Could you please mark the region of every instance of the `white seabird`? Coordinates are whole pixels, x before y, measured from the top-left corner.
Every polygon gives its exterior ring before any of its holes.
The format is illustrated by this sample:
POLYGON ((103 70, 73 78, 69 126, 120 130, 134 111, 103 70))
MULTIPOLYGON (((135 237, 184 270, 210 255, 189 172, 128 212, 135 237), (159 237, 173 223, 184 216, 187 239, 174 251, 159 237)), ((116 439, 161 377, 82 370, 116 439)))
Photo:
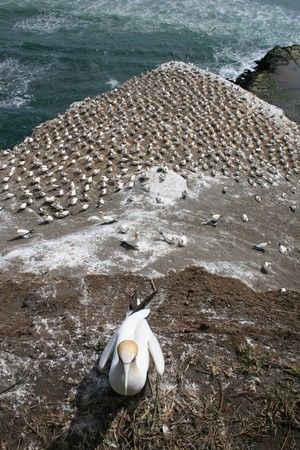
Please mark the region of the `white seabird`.
POLYGON ((20 211, 25 210, 27 206, 27 204, 28 203, 24 202, 19 206, 18 211, 20 211))
POLYGON ((85 211, 89 208, 89 204, 87 203, 86 203, 82 205, 81 210, 81 211, 85 211))
POLYGON ((280 244, 279 247, 279 252, 283 254, 287 252, 288 250, 288 248, 282 244, 280 244))
POLYGON ((209 221, 203 222, 204 225, 216 226, 219 220, 222 216, 221 214, 213 214, 211 218, 211 219, 207 220, 209 221))
POLYGON ((26 238, 26 239, 30 237, 33 232, 33 230, 21 229, 17 229, 17 233, 20 238, 26 238))
POLYGON ((43 216, 43 220, 42 223, 47 224, 53 222, 54 220, 53 216, 49 215, 48 215, 44 217, 43 216))
POLYGON ((163 239, 163 240, 169 244, 175 244, 179 241, 178 240, 177 236, 165 233, 162 231, 159 232, 163 239))
POLYGON ((270 241, 266 242, 260 243, 253 245, 253 247, 252 248, 259 251, 264 252, 266 251, 268 244, 270 244, 270 241))
POLYGON ((70 211, 68 210, 60 210, 62 211, 58 211, 54 213, 54 216, 58 218, 63 218, 70 214, 70 211))
POLYGON ((162 375, 164 371, 164 359, 161 348, 157 339, 150 328, 146 320, 150 312, 150 309, 143 309, 130 315, 124 321, 118 330, 112 337, 103 351, 99 363, 99 370, 103 371, 108 362, 109 358, 113 355, 109 373, 109 382, 114 391, 122 395, 129 396, 139 393, 145 385, 150 364, 150 354, 158 374, 162 375))
POLYGON ((124 223, 120 225, 118 230, 119 232, 120 233, 125 234, 129 231, 130 227, 128 224, 124 223))
POLYGON ((181 197, 182 199, 186 199, 189 198, 189 191, 186 189, 185 188, 182 192, 181 197))
POLYGON ((261 272, 265 274, 266 274, 270 271, 271 267, 271 263, 269 262, 264 262, 262 266, 261 267, 261 272))
POLYGON ((178 245, 179 247, 183 247, 186 246, 188 241, 187 242, 187 237, 185 235, 181 235, 178 240, 178 245))
POLYGON ((163 201, 163 199, 161 195, 159 194, 157 194, 156 199, 157 204, 158 203, 162 203, 163 201))

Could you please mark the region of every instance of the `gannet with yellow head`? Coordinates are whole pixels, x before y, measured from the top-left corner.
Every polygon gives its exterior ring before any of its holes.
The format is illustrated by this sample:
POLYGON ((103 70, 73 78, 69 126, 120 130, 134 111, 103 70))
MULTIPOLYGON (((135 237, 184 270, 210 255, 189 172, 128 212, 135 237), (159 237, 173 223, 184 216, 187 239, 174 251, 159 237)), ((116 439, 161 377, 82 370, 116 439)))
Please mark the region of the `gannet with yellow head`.
POLYGON ((134 395, 140 392, 146 384, 150 361, 151 356, 158 374, 162 375, 164 371, 164 357, 159 343, 151 329, 146 319, 150 313, 150 309, 142 309, 129 315, 121 325, 117 332, 113 335, 102 353, 99 363, 100 372, 105 368, 112 354, 112 360, 109 372, 109 382, 114 391, 122 395, 129 396, 134 395))

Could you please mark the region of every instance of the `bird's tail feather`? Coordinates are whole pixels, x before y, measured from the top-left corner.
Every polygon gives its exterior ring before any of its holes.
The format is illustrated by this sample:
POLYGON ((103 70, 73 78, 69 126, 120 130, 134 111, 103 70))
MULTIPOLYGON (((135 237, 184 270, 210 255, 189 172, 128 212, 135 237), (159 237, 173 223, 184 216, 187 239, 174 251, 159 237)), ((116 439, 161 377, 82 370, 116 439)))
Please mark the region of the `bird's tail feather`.
POLYGON ((149 375, 147 372, 146 382, 144 388, 144 392, 146 397, 151 397, 153 396, 153 392, 151 384, 149 377, 149 375))

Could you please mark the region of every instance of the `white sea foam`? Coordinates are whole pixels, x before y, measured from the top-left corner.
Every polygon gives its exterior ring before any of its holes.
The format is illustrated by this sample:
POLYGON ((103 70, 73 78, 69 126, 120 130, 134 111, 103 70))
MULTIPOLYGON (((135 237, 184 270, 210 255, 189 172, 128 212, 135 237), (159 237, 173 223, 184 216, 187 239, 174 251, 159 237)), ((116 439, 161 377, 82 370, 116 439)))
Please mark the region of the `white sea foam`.
POLYGON ((27 91, 30 83, 34 78, 36 69, 31 70, 29 66, 22 64, 19 60, 12 58, 8 58, 1 62, 0 63, 0 103, 0 107, 5 108, 18 108, 27 102, 30 98, 27 91))
POLYGON ((116 88, 119 84, 119 83, 116 79, 112 78, 111 78, 106 82, 106 86, 107 85, 112 89, 116 88))
POLYGON ((29 101, 31 97, 29 96, 25 96, 25 95, 22 97, 16 96, 11 98, 7 98, 3 100, 0 100, 0 108, 6 109, 13 108, 11 109, 15 109, 19 108, 25 104, 29 101))
POLYGON ((241 51, 237 52, 233 52, 227 49, 226 51, 219 50, 215 52, 215 59, 219 67, 218 74, 223 77, 230 80, 236 80, 236 78, 246 70, 253 71, 257 65, 256 62, 260 60, 266 53, 266 49, 252 52, 254 53, 245 54, 241 51), (225 62, 229 60, 230 62, 225 62))
POLYGON ((294 13, 284 6, 264 4, 249 0, 215 0, 212 5, 211 0, 186 0, 183 7, 182 2, 171 0, 166 0, 162 2, 137 0, 94 1, 82 2, 78 0, 73 3, 74 13, 87 14, 95 18, 101 17, 103 26, 111 27, 112 16, 124 19, 117 26, 123 28, 123 31, 139 31, 151 33, 168 29, 177 30, 188 30, 199 35, 206 41, 214 40, 214 61, 208 62, 208 68, 222 75, 234 79, 247 68, 253 68, 253 61, 260 58, 267 51, 275 45, 290 45, 300 40, 299 24, 300 16, 294 13))
MULTIPOLYGON (((163 32, 167 29, 175 31, 189 31, 197 35, 200 47, 204 42, 213 42, 213 59, 207 62, 209 69, 233 79, 246 68, 250 68, 253 61, 275 45, 290 45, 300 40, 300 31, 299 27, 300 15, 294 10, 289 9, 284 2, 275 5, 249 0, 214 0, 213 4, 210 0, 186 0, 183 7, 182 1, 166 0, 161 2, 145 0, 71 0, 50 0, 43 8, 44 14, 18 22, 15 28, 40 33, 53 33, 60 29, 70 30, 76 28, 82 22, 91 21, 98 24, 102 30, 117 30, 123 32, 139 32, 146 33, 163 32)), ((19 0, 14 2, 22 6, 35 6, 40 8, 40 0, 19 0)))
MULTIPOLYGON (((183 32, 183 58, 186 57, 184 47, 195 35, 199 48, 199 56, 193 56, 193 63, 233 80, 246 69, 253 69, 255 65, 254 61, 259 59, 274 45, 289 45, 300 41, 300 15, 283 5, 272 6, 250 0, 215 0, 212 5, 211 0, 186 0, 183 7, 181 1, 167 0, 160 2, 153 0, 72 0, 52 0, 43 3, 42 9, 40 0, 14 0, 13 4, 31 12, 32 10, 43 11, 37 15, 30 16, 16 22, 13 28, 17 38, 22 37, 22 32, 29 32, 49 37, 60 31, 71 32, 81 28, 96 27, 97 32, 114 33, 123 33, 124 38, 131 49, 131 32, 148 33, 164 32, 168 30, 175 32, 183 32)), ((48 72, 49 63, 24 63, 15 58, 8 58, 0 63, 0 108, 20 108, 29 103, 32 99, 29 93, 29 88, 32 81, 42 78, 48 72)), ((118 80, 112 77, 105 82, 112 90, 118 86, 118 80)), ((155 64, 165 56, 165 52, 157 53, 156 47, 152 47, 155 51, 155 64)), ((151 44, 147 44, 148 62, 151 65, 151 44)), ((141 49, 144 50, 145 40, 141 40, 141 49)), ((174 52, 178 52, 176 41, 174 41, 174 52)), ((114 62, 109 60, 108 51, 108 63, 113 66, 114 62)), ((64 65, 63 61, 61 65, 63 71, 64 65)))
POLYGON ((87 22, 73 18, 66 17, 53 14, 44 14, 37 16, 28 18, 20 21, 15 24, 14 27, 15 30, 21 30, 34 33, 49 34, 54 33, 62 29, 67 31, 76 29, 78 26, 82 27, 87 25, 87 22))

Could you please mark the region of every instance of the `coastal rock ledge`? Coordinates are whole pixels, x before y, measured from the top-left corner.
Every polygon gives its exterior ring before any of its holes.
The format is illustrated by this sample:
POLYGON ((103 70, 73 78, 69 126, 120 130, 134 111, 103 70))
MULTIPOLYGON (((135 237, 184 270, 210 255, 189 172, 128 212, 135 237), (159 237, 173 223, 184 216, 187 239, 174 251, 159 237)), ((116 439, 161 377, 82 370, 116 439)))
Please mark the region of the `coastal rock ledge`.
POLYGON ((239 278, 255 289, 282 288, 300 290, 300 281, 295 275, 298 265, 297 229, 299 194, 297 185, 299 177, 299 126, 285 117, 282 111, 219 76, 182 62, 171 62, 130 80, 118 88, 94 99, 89 98, 74 104, 62 115, 37 127, 31 136, 12 149, 3 151, 0 157, 1 251, 0 267, 2 271, 21 271, 31 272, 87 270, 106 274, 130 271, 146 276, 166 275, 170 269, 180 270, 192 265, 198 265, 221 275, 239 278), (252 250, 254 243, 270 241, 266 260, 273 268, 267 276, 260 270, 264 262, 261 252, 252 250), (17 235, 17 229, 34 230, 24 239, 17 235), (184 234, 189 245, 173 245, 184 234), (279 252, 280 244, 286 249, 284 256, 279 252), (211 217, 219 217, 218 223, 210 222, 211 217))
POLYGON ((262 99, 283 109, 288 117, 298 123, 300 122, 300 45, 293 45, 288 47, 282 47, 276 46, 271 50, 260 60, 256 61, 257 65, 254 71, 248 70, 244 71, 235 81, 236 84, 252 92, 262 99))

